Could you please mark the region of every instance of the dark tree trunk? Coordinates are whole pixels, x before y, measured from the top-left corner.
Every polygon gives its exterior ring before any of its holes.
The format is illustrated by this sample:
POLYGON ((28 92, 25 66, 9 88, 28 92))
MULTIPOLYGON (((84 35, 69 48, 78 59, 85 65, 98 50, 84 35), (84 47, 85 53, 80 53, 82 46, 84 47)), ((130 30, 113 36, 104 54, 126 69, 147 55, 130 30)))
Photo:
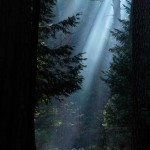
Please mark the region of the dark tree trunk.
POLYGON ((0 116, 1 120, 0 127, 0 149, 5 150, 9 149, 14 150, 35 150, 34 129, 34 116, 35 94, 36 65, 36 60, 37 42, 38 38, 37 34, 39 13, 39 1, 33 0, 25 0, 15 1, 9 0, 0 0, 0 16, 1 20, 0 27, 0 70, 0 116))
POLYGON ((150 51, 149 53, 150 47, 150 1, 148 0, 133 0, 133 5, 132 28, 132 32, 133 40, 132 38, 133 49, 132 53, 133 53, 132 57, 133 61, 133 108, 133 121, 132 123, 133 127, 132 132, 133 130, 132 137, 132 150, 148 150, 150 133, 149 135, 149 128, 146 121, 146 118, 143 117, 144 110, 147 106, 149 99, 147 95, 148 92, 146 88, 148 87, 148 82, 146 74, 147 68, 150 64, 148 64, 148 60, 150 56, 150 51))

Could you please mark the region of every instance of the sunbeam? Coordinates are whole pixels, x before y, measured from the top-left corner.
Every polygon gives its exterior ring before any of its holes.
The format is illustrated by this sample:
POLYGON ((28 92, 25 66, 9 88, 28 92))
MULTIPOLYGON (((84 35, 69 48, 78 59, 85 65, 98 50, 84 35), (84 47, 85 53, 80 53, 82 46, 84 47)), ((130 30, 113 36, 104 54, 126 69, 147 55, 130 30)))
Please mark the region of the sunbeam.
POLYGON ((105 41, 108 37, 109 31, 112 24, 112 17, 106 17, 108 14, 108 16, 112 14, 112 10, 111 3, 110 1, 104 1, 104 4, 103 2, 100 8, 99 6, 99 11, 97 15, 94 23, 90 33, 89 32, 88 38, 85 44, 84 49, 83 51, 86 52, 86 56, 84 57, 88 58, 86 62, 87 67, 85 69, 83 73, 84 76, 86 76, 85 83, 84 81, 83 87, 86 91, 88 87, 89 88, 91 83, 95 67, 104 47, 105 41))
MULTIPOLYGON (((71 32, 73 33, 69 37, 74 47, 75 45, 75 52, 73 53, 85 52, 84 57, 88 59, 82 63, 87 66, 82 70, 81 74, 85 77, 82 85, 82 89, 70 95, 70 97, 65 101, 61 103, 59 102, 54 102, 55 106, 59 107, 60 113, 59 118, 60 120, 59 124, 62 128, 56 129, 54 128, 49 137, 48 142, 49 150, 70 150, 74 148, 77 148, 73 150, 89 150, 90 149, 88 143, 97 133, 92 134, 88 132, 88 126, 85 130, 88 133, 84 134, 88 137, 81 136, 83 125, 86 121, 86 116, 93 119, 93 121, 87 124, 95 128, 96 126, 98 113, 102 111, 103 106, 103 102, 106 101, 107 97, 109 93, 108 87, 100 80, 101 72, 109 66, 112 58, 112 54, 107 50, 111 47, 114 46, 115 42, 112 38, 110 32, 112 30, 116 27, 117 29, 119 21, 113 22, 114 20, 113 1, 109 0, 57 0, 56 7, 56 14, 54 22, 58 22, 78 13, 83 13, 80 17, 79 24, 71 32), (75 116, 72 111, 72 115, 68 113, 70 108, 79 115, 75 116), (86 141, 84 147, 79 141, 86 141), (85 120, 81 124, 81 119, 85 120), (99 111, 95 112, 94 113, 94 109, 99 111), (70 126, 68 128, 67 122, 70 126), (91 105, 92 102, 95 105, 91 105)), ((118 10, 121 15, 119 19, 124 19, 128 16, 122 6, 127 4, 126 0, 122 0, 120 4, 121 9, 118 10)), ((62 37, 61 36, 56 40, 58 41, 57 45, 62 37)))

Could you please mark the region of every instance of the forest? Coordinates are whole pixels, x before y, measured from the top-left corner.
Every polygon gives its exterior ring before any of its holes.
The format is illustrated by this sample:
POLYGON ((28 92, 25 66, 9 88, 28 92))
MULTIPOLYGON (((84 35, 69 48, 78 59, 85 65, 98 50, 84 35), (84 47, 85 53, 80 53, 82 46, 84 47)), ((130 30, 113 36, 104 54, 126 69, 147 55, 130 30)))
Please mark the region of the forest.
POLYGON ((150 0, 47 0, 22 0, 18 1, 4 0, 0 0, 0 15, 2 21, 0 25, 0 112, 0 149, 3 150, 100 150, 148 150, 150 141, 150 35, 150 0))

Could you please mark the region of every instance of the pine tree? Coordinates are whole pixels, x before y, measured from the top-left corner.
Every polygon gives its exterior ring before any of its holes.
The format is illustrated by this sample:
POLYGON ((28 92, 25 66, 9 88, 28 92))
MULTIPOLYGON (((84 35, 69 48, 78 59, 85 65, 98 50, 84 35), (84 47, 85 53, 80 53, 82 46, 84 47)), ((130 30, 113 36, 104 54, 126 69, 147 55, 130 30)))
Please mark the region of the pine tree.
MULTIPOLYGON (((103 126, 105 127, 107 136, 107 145, 110 149, 114 150, 118 148, 122 149, 130 147, 131 135, 131 130, 132 108, 132 100, 131 96, 132 82, 132 74, 131 55, 131 51, 130 22, 129 20, 120 20, 120 21, 122 25, 122 29, 121 30, 115 29, 115 30, 111 32, 113 37, 117 40, 118 44, 117 44, 112 48, 110 50, 113 54, 113 60, 108 71, 104 72, 104 73, 106 77, 104 80, 106 82, 110 89, 110 97, 104 111, 104 121, 103 126)), ((127 6, 126 9, 128 11, 130 10, 127 6)))
POLYGON ((37 63, 38 61, 37 68, 37 98, 40 99, 47 101, 51 99, 51 97, 54 97, 60 100, 63 99, 64 96, 68 96, 73 92, 79 89, 83 79, 83 76, 79 75, 84 66, 82 63, 83 58, 82 53, 75 55, 73 53, 74 48, 69 43, 58 45, 58 47, 56 48, 50 48, 50 46, 44 42, 48 39, 53 39, 55 40, 61 31, 61 34, 71 34, 70 31, 71 27, 75 27, 78 23, 79 17, 80 14, 76 14, 75 16, 69 17, 67 19, 57 23, 53 23, 53 8, 55 5, 56 1, 55 0, 51 0, 45 1, 47 0, 43 1, 42 0, 41 9, 41 17, 39 27, 39 43, 38 52, 37 63))
MULTIPOLYGON (((62 109, 70 114, 67 107, 69 102, 64 102, 69 95, 77 90, 79 90, 83 79, 83 77, 80 73, 84 66, 82 63, 83 60, 85 60, 82 53, 74 54, 74 48, 68 40, 68 39, 60 44, 59 40, 59 36, 63 36, 63 37, 71 35, 71 28, 76 26, 79 22, 79 18, 80 14, 77 14, 59 22, 54 23, 54 17, 56 17, 53 13, 56 4, 56 0, 43 0, 41 3, 41 10, 39 28, 39 39, 38 48, 37 55, 38 53, 37 60, 37 85, 36 89, 38 104, 35 110, 35 125, 36 129, 35 130, 37 146, 38 149, 46 148, 46 147, 49 142, 47 138, 51 136, 51 143, 54 137, 51 132, 57 135, 64 127, 66 125, 72 130, 71 126, 69 122, 62 122, 62 118, 59 118, 59 116, 66 116, 61 111, 62 109), (50 102, 54 99, 58 99, 59 101, 63 100, 63 104, 55 101, 54 100, 52 106, 50 102), (51 42, 45 42, 49 40, 51 42), (45 107, 45 101, 47 105, 45 107), (59 105, 64 105, 60 107, 59 105), (55 45, 55 48, 52 47, 55 45)), ((61 145, 61 140, 63 139, 58 139, 58 143, 57 146, 61 145)))

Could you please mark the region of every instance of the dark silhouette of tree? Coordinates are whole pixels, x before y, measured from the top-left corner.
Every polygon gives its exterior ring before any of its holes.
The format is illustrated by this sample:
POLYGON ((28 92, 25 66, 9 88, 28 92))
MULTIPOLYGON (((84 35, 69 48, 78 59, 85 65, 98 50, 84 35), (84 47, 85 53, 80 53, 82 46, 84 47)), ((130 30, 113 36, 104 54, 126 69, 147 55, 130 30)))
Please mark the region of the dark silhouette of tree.
POLYGON ((39 28, 39 41, 38 46, 37 69, 37 97, 39 100, 43 100, 47 103, 53 97, 57 98, 57 99, 61 100, 66 96, 79 89, 82 82, 83 78, 84 77, 79 74, 82 69, 83 69, 84 65, 82 64, 82 60, 84 60, 82 53, 74 54, 73 53, 74 48, 70 43, 68 37, 66 40, 64 36, 71 34, 71 28, 76 26, 78 23, 79 15, 81 14, 76 14, 75 16, 69 17, 65 20, 59 21, 61 22, 54 23, 54 8, 56 4, 56 0, 43 0, 41 4, 41 10, 39 28), (57 44, 61 42, 58 40, 60 40, 64 41, 60 44, 57 44), (63 35, 64 39, 59 39, 63 35), (46 42, 47 40, 51 41, 47 44, 46 42), (53 44, 54 46, 55 44, 55 48, 51 48, 53 44))
POLYGON ((34 131, 34 116, 35 94, 36 68, 36 58, 37 48, 38 34, 39 8, 40 0, 27 0, 15 1, 7 0, 9 1, 2 0, 0 3, 0 16, 3 21, 0 25, 0 34, 1 40, 0 44, 1 58, 0 66, 1 70, 0 81, 0 113, 1 117, 0 130, 1 128, 0 149, 28 150, 26 149, 35 150, 34 131))
MULTIPOLYGON (((108 71, 105 72, 106 77, 107 78, 103 80, 106 82, 110 89, 110 96, 104 111, 104 120, 103 125, 105 128, 107 135, 107 146, 112 150, 116 147, 122 149, 131 145, 130 141, 131 135, 130 137, 131 127, 131 120, 132 114, 131 116, 132 111, 131 106, 132 101, 131 96, 131 88, 132 84, 131 79, 131 51, 130 22, 129 20, 120 20, 122 27, 120 30, 116 29, 115 30, 111 32, 113 37, 116 39, 117 43, 114 47, 109 50, 113 53, 113 60, 108 71)), ((125 10, 130 10, 127 6, 125 10)))
POLYGON ((149 16, 149 11, 150 3, 147 1, 138 1, 134 2, 133 1, 131 19, 131 23, 124 22, 124 28, 126 32, 122 32, 118 30, 113 33, 117 40, 121 41, 121 46, 117 46, 111 50, 115 54, 109 71, 106 73, 108 78, 105 80, 110 87, 111 91, 111 97, 109 101, 106 106, 104 114, 104 125, 111 139, 109 146, 112 146, 112 149, 115 148, 113 144, 115 143, 121 146, 122 150, 124 143, 127 147, 129 143, 128 149, 139 150, 147 150, 149 145, 150 127, 150 121, 149 117, 150 111, 150 97, 149 93, 150 87, 150 80, 149 76, 150 70, 149 63, 150 65, 150 60, 149 58, 150 54, 149 50, 150 46, 149 41, 150 43, 149 36, 150 31, 149 24, 150 19, 149 16), (130 38, 129 34, 128 29, 132 29, 132 47, 130 43, 130 38))
POLYGON ((132 58, 133 88, 132 87, 133 93, 133 114, 134 118, 132 124, 133 124, 132 135, 132 150, 146 150, 149 148, 150 134, 150 125, 148 120, 149 116, 148 117, 149 111, 150 102, 149 91, 150 82, 149 75, 150 55, 149 49, 150 51, 150 36, 149 38, 150 32, 150 5, 150 1, 146 0, 141 1, 139 0, 133 0, 132 9, 132 58))
POLYGON ((36 93, 38 102, 35 111, 35 129, 36 141, 37 149, 46 149, 46 147, 52 147, 55 145, 53 142, 57 141, 58 144, 56 144, 58 147, 65 146, 65 143, 62 144, 64 138, 68 138, 71 136, 66 136, 66 134, 62 134, 67 128, 72 130, 69 122, 62 120, 65 116, 65 112, 68 112, 65 103, 72 105, 68 102, 69 103, 65 102, 67 96, 76 91, 80 89, 83 77, 79 72, 85 67, 82 63, 83 59, 82 53, 74 54, 74 48, 70 41, 72 28, 77 26, 79 19, 79 13, 66 19, 58 22, 56 21, 58 16, 54 15, 56 0, 43 0, 41 3, 41 10, 39 26, 39 39, 37 53, 37 80, 36 93), (61 132, 61 138, 57 140, 55 136, 58 135, 58 137, 61 132), (54 101, 55 99, 64 101, 62 103, 54 101), (53 112, 53 110, 56 106, 57 112, 53 112), (57 108, 60 104, 62 108, 57 108), (47 137, 51 136, 51 140, 47 137), (51 103, 48 102, 53 102, 53 106, 51 103), (45 107, 45 101, 47 105, 45 107), (56 105, 55 107, 55 103, 59 103, 56 105), (63 114, 61 110, 61 109, 63 109, 63 114), (54 116, 56 117, 54 120, 54 116), (57 116, 61 116, 60 118, 57 116), (60 125, 57 123, 61 123, 60 125))

